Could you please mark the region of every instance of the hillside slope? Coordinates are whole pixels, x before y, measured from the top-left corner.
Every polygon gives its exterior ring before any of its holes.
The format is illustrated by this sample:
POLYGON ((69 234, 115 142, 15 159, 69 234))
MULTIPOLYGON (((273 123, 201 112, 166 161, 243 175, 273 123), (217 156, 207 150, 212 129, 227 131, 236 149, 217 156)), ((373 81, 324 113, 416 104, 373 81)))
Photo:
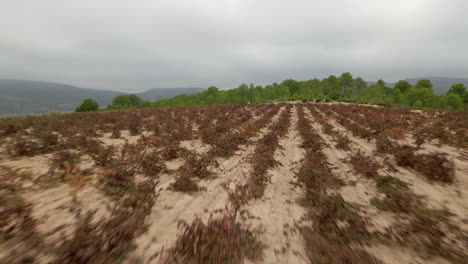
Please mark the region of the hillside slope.
MULTIPOLYGON (((405 80, 409 82, 413 85, 416 85, 419 80, 423 79, 427 79, 431 81, 433 85, 433 89, 435 94, 438 95, 445 95, 449 89, 450 89, 453 84, 462 83, 466 85, 464 86, 468 86, 468 78, 461 78, 439 77, 421 77, 419 78, 406 78, 405 80)), ((396 84, 393 82, 386 82, 386 86, 393 88, 396 84)), ((376 81, 368 81, 368 86, 373 85, 377 83, 376 81)))
POLYGON ((181 94, 192 94, 202 92, 206 90, 207 89, 201 88, 154 88, 144 92, 138 93, 136 94, 143 100, 153 101, 168 98, 174 97, 181 94))
POLYGON ((71 111, 85 98, 90 97, 96 100, 101 106, 110 103, 115 96, 124 93, 113 91, 98 90, 81 88, 74 86, 57 83, 20 80, 0 80, 0 115, 8 115, 33 114, 56 111, 71 111))
MULTIPOLYGON (((105 90, 87 89, 65 84, 48 82, 21 80, 0 79, 0 115, 21 115, 45 113, 57 111, 60 112, 73 111, 77 105, 81 103, 83 99, 89 97, 95 99, 102 108, 111 102, 115 96, 126 93, 122 92, 105 90)), ((189 94, 203 91, 205 89, 199 88, 155 88, 144 92, 136 94, 144 100, 154 100, 173 97, 180 94, 185 93, 189 94)))
POLYGON ((414 85, 421 79, 427 79, 431 81, 433 85, 433 89, 435 94, 439 95, 446 94, 446 93, 450 88, 453 84, 462 83, 464 83, 466 87, 467 85, 468 87, 468 78, 459 78, 439 77, 423 77, 419 78, 407 78, 406 80, 409 82, 414 85))

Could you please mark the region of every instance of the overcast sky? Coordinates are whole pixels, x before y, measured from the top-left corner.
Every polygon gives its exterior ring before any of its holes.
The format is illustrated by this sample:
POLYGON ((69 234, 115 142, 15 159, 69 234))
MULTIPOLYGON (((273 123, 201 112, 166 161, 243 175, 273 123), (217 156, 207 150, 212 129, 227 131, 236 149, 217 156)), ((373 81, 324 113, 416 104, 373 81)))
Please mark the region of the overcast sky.
POLYGON ((290 78, 301 80, 326 77, 331 74, 338 75, 345 71, 369 80, 381 78, 391 81, 412 77, 433 76, 468 77, 468 0, 272 0, 87 0, 0 0, 0 78, 26 79, 61 82, 82 87, 136 92, 155 87, 207 87, 212 84, 222 88, 233 88, 242 83, 268 84, 290 78))

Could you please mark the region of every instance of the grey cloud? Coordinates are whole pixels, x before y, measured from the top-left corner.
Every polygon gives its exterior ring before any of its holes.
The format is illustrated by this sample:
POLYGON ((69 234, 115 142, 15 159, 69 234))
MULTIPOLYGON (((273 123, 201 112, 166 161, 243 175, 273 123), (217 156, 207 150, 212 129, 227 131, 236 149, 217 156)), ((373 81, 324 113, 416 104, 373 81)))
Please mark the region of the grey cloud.
POLYGON ((408 77, 433 76, 465 77, 468 72, 468 33, 468 22, 464 17, 468 4, 466 0, 334 0, 322 1, 238 0, 162 1, 84 0, 80 1, 50 0, 34 1, 16 0, 3 2, 0 11, 0 78, 30 79, 61 82, 92 88, 138 91, 153 87, 186 87, 215 85, 224 88, 234 87, 243 82, 265 84, 289 78, 306 79, 349 71, 370 80, 380 78, 392 81, 408 77))

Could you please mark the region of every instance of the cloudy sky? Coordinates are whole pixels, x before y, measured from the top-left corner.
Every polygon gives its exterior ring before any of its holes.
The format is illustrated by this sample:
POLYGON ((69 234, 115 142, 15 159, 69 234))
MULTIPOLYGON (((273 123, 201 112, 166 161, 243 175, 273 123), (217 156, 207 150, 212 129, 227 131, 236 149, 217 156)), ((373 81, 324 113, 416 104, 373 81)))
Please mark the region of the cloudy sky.
POLYGON ((323 77, 348 71, 369 80, 381 78, 390 81, 411 77, 433 76, 468 77, 468 0, 462 0, 266 0, 39 0, 0 0, 0 78, 27 79, 67 83, 83 87, 127 91, 139 91, 156 87, 205 87, 215 85, 221 88, 231 88, 243 83, 267 84, 290 78, 300 80, 323 77))

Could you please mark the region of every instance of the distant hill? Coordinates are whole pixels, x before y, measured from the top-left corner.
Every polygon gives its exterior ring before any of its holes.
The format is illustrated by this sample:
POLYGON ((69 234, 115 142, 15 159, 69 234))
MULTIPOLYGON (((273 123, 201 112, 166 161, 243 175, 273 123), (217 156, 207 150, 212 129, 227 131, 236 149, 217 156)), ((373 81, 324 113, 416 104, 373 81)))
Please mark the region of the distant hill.
MULTIPOLYGON (((77 105, 81 103, 84 98, 90 97, 94 99, 103 107, 112 102, 113 98, 117 95, 126 93, 114 91, 91 89, 87 89, 65 84, 48 82, 18 80, 0 79, 0 116, 5 115, 19 115, 36 114, 52 112, 62 112, 73 111, 77 105)), ((154 100, 172 97, 184 93, 196 93, 205 90, 201 88, 156 88, 140 93, 135 93, 144 100, 154 100)))
POLYGON ((192 94, 202 92, 206 90, 205 88, 154 88, 144 92, 138 93, 137 94, 142 100, 153 101, 154 101, 166 98, 171 98, 181 94, 192 94))
MULTIPOLYGON (((439 77, 423 77, 419 78, 410 78, 404 79, 414 85, 420 80, 423 79, 427 79, 431 81, 433 85, 433 89, 435 94, 440 95, 444 95, 450 89, 453 84, 460 83, 464 83, 468 88, 468 78, 459 78, 439 77)), ((368 81, 368 86, 376 84, 376 81, 368 81)), ((395 84, 396 83, 388 83, 387 81, 386 85, 393 88, 395 84)))
POLYGON ((102 90, 86 89, 64 84, 57 83, 19 80, 0 80, 0 115, 15 115, 34 114, 57 111, 61 112, 66 111, 73 111, 76 106, 85 98, 90 97, 96 100, 102 106, 109 104, 115 96, 123 93, 119 92, 102 90))
POLYGON ((421 79, 427 79, 431 81, 433 85, 433 89, 435 94, 441 95, 446 93, 451 87, 453 84, 460 83, 464 83, 468 88, 468 78, 460 78, 438 77, 422 77, 420 78, 411 78, 405 79, 409 82, 414 85, 421 79))
MULTIPOLYGON (((395 83, 385 82, 385 84, 388 88, 389 87, 393 88, 395 85, 395 83)), ((377 82, 378 81, 367 81, 368 86, 375 85, 377 82)))

